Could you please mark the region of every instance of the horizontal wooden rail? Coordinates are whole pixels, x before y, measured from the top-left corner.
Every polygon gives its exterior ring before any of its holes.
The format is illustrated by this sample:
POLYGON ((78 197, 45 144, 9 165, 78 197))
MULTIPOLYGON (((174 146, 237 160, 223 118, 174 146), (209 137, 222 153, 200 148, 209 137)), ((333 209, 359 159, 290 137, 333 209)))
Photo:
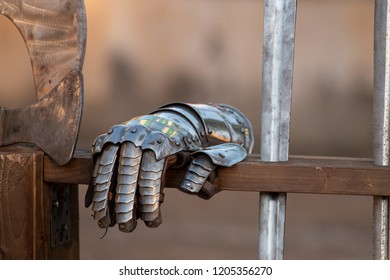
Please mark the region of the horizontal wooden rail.
MULTIPOLYGON (((381 167, 373 165, 372 160, 368 159, 291 156, 288 162, 268 163, 260 161, 258 155, 250 155, 242 162, 230 168, 220 168, 218 172, 218 180, 215 185, 222 190, 262 192, 275 192, 298 193, 351 195, 390 196, 390 167, 381 167)), ((82 150, 77 150, 72 160, 64 166, 59 166, 45 156, 44 161, 44 180, 48 182, 81 184, 88 184, 93 165, 90 152, 82 150)), ((170 170, 167 174, 166 187, 177 187, 184 174, 184 170, 170 170)))

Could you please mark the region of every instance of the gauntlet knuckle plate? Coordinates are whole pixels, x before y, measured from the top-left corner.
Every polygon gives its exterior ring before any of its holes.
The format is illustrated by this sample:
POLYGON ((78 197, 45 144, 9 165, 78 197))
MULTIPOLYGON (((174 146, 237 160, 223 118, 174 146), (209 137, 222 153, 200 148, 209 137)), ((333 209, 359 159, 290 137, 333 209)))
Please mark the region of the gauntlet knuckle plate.
POLYGON ((127 129, 126 130, 121 139, 121 142, 126 142, 126 141, 134 143, 134 145, 138 147, 141 146, 147 136, 151 131, 150 129, 142 125, 137 124, 133 125, 132 126, 133 122, 130 122, 127 129))

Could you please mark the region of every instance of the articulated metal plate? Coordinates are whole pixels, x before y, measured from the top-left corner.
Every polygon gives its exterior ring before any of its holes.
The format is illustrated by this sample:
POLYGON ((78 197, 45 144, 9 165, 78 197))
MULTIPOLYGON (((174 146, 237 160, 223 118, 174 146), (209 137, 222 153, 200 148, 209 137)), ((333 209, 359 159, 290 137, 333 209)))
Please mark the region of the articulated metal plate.
POLYGON ((160 112, 174 112, 181 115, 190 122, 197 132, 197 135, 204 146, 215 145, 228 142, 234 142, 238 144, 242 144, 249 154, 252 152, 254 141, 253 130, 251 124, 245 115, 237 109, 231 106, 223 104, 199 104, 177 103, 171 103, 160 107, 152 114, 164 114, 160 112))
POLYGON ((244 147, 235 143, 224 143, 226 144, 221 144, 209 147, 197 152, 193 153, 193 155, 200 154, 204 154, 208 156, 214 164, 219 166, 230 167, 245 159, 247 153, 244 147))

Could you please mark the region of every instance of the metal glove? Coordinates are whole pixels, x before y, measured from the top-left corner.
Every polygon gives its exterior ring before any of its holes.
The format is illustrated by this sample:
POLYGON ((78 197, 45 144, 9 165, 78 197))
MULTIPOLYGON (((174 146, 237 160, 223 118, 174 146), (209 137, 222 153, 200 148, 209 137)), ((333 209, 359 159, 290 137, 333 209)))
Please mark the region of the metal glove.
POLYGON ((207 199, 218 191, 211 184, 215 176, 214 169, 219 166, 229 167, 243 160, 252 149, 254 139, 251 125, 247 118, 238 110, 228 105, 172 103, 161 107, 150 114, 138 117, 120 125, 113 126, 107 133, 98 137, 93 144, 94 169, 90 184, 85 199, 86 208, 92 205, 93 215, 99 226, 105 228, 118 224, 121 231, 132 232, 136 227, 138 217, 144 221, 148 227, 156 227, 161 224, 160 204, 163 200, 163 191, 165 172, 168 168, 187 168, 186 173, 180 187, 183 191, 196 194, 207 199))

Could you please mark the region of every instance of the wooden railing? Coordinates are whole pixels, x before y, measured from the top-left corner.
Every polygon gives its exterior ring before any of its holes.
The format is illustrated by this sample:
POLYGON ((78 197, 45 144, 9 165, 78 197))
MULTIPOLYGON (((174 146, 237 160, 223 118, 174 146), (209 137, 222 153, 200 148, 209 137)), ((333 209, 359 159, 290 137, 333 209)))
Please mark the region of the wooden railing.
MULTIPOLYGON (((261 161, 258 155, 250 155, 242 162, 230 168, 219 168, 218 173, 218 178, 216 185, 220 190, 235 191, 272 192, 325 194, 350 195, 371 195, 390 196, 390 167, 375 166, 371 159, 366 159, 327 157, 291 156, 288 162, 266 163, 261 161)), ((88 184, 92 168, 91 154, 87 151, 78 150, 71 161, 66 166, 59 166, 47 157, 44 157, 44 180, 48 182, 57 183, 88 184)), ((178 187, 184 175, 184 170, 169 170, 167 174, 166 187, 178 187)))
MULTIPOLYGON (((79 259, 79 225, 78 184, 88 184, 93 166, 90 152, 83 150, 77 150, 69 163, 63 166, 58 165, 36 148, 20 146, 0 147, 0 259, 79 259)), ((390 196, 390 167, 375 166, 371 159, 336 158, 293 156, 286 162, 266 163, 259 160, 259 155, 250 155, 242 162, 230 168, 219 168, 215 186, 224 191, 276 192, 324 194, 381 196, 390 196)), ((175 188, 179 185, 184 174, 184 170, 169 170, 167 174, 166 187, 175 188)))

